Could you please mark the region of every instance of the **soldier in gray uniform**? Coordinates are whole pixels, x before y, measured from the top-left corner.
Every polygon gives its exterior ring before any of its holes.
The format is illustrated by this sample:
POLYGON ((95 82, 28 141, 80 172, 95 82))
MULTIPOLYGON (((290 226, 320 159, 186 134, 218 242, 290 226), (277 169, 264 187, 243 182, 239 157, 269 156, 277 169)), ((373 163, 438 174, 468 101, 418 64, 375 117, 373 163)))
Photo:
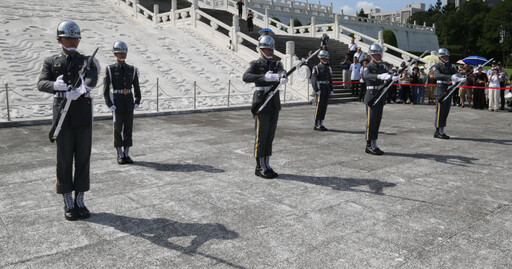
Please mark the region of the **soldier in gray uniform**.
POLYGON ((366 140, 367 144, 365 150, 366 153, 377 155, 385 154, 377 145, 378 133, 383 112, 383 107, 387 98, 382 98, 379 102, 374 105, 371 104, 371 101, 374 97, 379 95, 379 88, 388 80, 398 81, 399 76, 394 76, 389 73, 385 65, 382 61, 383 49, 379 44, 372 44, 369 49, 369 53, 371 57, 371 62, 364 67, 363 71, 363 75, 366 85, 366 91, 364 99, 366 106, 367 121, 366 128, 366 140))
POLYGON ((329 97, 333 94, 332 77, 332 70, 329 64, 329 54, 326 50, 321 50, 318 55, 320 62, 317 66, 313 67, 311 75, 311 83, 314 90, 317 96, 317 104, 315 112, 315 121, 314 130, 321 131, 329 131, 323 124, 328 104, 329 97))
POLYGON ((141 93, 139 83, 139 78, 138 69, 131 65, 125 63, 128 50, 126 43, 122 41, 117 41, 113 47, 113 52, 117 59, 117 63, 106 67, 104 81, 104 96, 106 104, 113 113, 114 123, 114 146, 117 151, 117 160, 119 164, 130 164, 134 162, 129 155, 129 149, 133 144, 132 140, 133 120, 134 109, 138 108, 141 100, 141 93), (113 89, 111 93, 110 88, 111 83, 113 89), (132 87, 134 92, 132 94, 132 87))
MULTIPOLYGON (((267 104, 255 117, 255 136, 254 155, 257 164, 256 166, 255 175, 265 178, 274 178, 279 175, 270 167, 269 161, 272 154, 272 145, 277 125, 279 112, 281 108, 279 93, 278 91, 267 104)), ((255 83, 256 89, 253 96, 253 103, 262 98, 266 90, 267 91, 276 83, 280 82, 284 84, 288 81, 282 74, 286 74, 280 61, 275 60, 273 57, 275 46, 275 40, 269 35, 263 35, 259 41, 258 47, 261 57, 257 60, 251 62, 249 67, 243 75, 243 81, 249 83, 255 83)))
POLYGON ((460 81, 465 82, 466 78, 461 77, 456 73, 458 73, 457 69, 454 64, 449 63, 449 57, 450 55, 448 50, 444 48, 440 48, 438 51, 438 56, 441 61, 434 65, 434 75, 437 81, 436 86, 434 92, 434 96, 437 101, 436 111, 435 126, 436 130, 434 136, 435 138, 444 139, 449 139, 450 137, 444 133, 444 128, 446 125, 446 120, 448 116, 450 109, 451 101, 452 97, 448 98, 446 101, 442 102, 441 98, 448 92, 448 88, 452 83, 456 83, 460 81))
POLYGON ((51 57, 45 58, 37 85, 39 91, 54 94, 53 109, 53 121, 56 121, 59 107, 66 98, 71 101, 70 106, 56 141, 57 146, 56 193, 63 194, 65 205, 65 219, 70 220, 87 218, 91 215, 84 203, 84 193, 90 189, 90 159, 92 139, 92 102, 89 91, 97 84, 99 64, 93 61, 83 81, 86 85, 82 85, 82 81, 79 76, 79 72, 84 66, 89 57, 81 54, 77 50, 81 37, 79 25, 72 21, 62 21, 57 28, 57 39, 62 47, 62 52, 51 57), (80 81, 80 85, 85 87, 86 93, 82 95, 70 90, 76 80, 80 81), (73 201, 73 190, 76 194, 73 201))

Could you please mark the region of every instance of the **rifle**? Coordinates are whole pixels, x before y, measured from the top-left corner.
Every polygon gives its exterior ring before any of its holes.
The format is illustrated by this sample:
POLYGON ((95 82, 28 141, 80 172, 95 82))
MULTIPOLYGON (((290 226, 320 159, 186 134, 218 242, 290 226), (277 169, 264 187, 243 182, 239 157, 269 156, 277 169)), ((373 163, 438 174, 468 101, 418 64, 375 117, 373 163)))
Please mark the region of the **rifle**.
MULTIPOLYGON (((280 81, 279 83, 275 83, 269 90, 265 91, 265 92, 261 98, 256 102, 254 102, 251 108, 251 112, 254 116, 260 112, 266 105, 279 89, 281 85, 280 81)), ((306 59, 302 59, 300 63, 294 66, 288 71, 286 73, 286 77, 288 77, 298 68, 299 68, 304 65, 312 58, 318 54, 321 50, 322 49, 318 49, 310 56, 306 59)))
MULTIPOLYGON (((448 89, 447 93, 441 96, 439 99, 441 103, 445 102, 446 100, 454 94, 455 90, 456 90, 460 87, 461 81, 458 82, 458 83, 451 85, 448 89)), ((478 65, 477 67, 466 74, 463 76, 466 78, 473 74, 474 72, 474 70, 486 65, 494 59, 492 57, 491 59, 487 61, 487 62, 481 65, 478 65)))
MULTIPOLYGON (((58 136, 65 118, 69 109, 70 105, 72 101, 65 98, 59 106, 56 120, 53 122, 52 127, 49 133, 49 138, 50 142, 54 142, 58 136)), ((99 49, 99 46, 94 52, 88 59, 86 64, 79 73, 79 75, 76 79, 72 86, 71 90, 75 90, 78 86, 78 83, 81 82, 81 78, 85 76, 90 69, 91 62, 92 62, 94 57, 99 49)))
MULTIPOLYGON (((375 106, 387 92, 393 83, 393 81, 391 80, 387 80, 384 85, 382 85, 379 89, 379 94, 375 96, 370 100, 369 105, 371 106, 375 106)), ((421 58, 429 51, 427 50, 426 50, 418 57, 414 59, 411 59, 409 63, 405 66, 403 67, 393 74, 393 76, 397 76, 401 74, 405 69, 409 67, 414 63, 416 62, 416 60, 421 58)))

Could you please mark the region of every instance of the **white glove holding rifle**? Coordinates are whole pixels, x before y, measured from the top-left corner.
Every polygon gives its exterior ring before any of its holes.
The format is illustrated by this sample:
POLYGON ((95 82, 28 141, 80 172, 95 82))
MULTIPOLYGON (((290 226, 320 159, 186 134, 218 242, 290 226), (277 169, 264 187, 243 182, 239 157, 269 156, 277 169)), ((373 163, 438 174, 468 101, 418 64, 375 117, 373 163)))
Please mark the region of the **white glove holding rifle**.
POLYGON ((392 76, 388 73, 384 73, 377 75, 377 77, 378 79, 386 81, 387 80, 391 79, 392 76))
POLYGON ((280 81, 280 77, 281 78, 279 74, 277 73, 275 74, 271 71, 269 71, 265 74, 264 79, 265 81, 270 82, 275 82, 280 81))
POLYGON ((66 91, 70 88, 69 87, 63 80, 63 75, 61 75, 57 77, 56 81, 55 81, 53 86, 55 91, 61 92, 66 91))
POLYGON ((466 78, 464 77, 458 77, 457 74, 453 74, 455 75, 452 75, 451 79, 454 84, 458 82, 462 82, 462 83, 466 81, 466 78))

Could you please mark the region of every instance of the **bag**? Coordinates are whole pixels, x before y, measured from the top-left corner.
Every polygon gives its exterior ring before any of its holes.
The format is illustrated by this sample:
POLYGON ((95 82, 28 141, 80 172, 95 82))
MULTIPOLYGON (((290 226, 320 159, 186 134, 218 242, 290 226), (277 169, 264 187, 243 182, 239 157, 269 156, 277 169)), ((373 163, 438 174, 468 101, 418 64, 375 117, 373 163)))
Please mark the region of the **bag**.
POLYGON ((512 92, 510 91, 504 95, 505 100, 512 100, 512 92))

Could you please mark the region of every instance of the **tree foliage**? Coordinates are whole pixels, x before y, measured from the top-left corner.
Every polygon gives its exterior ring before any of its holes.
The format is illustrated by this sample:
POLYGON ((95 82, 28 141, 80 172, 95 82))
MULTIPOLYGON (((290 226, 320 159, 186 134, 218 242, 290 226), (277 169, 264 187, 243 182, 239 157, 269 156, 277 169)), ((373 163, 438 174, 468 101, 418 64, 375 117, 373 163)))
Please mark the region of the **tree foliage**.
POLYGON ((383 35, 384 43, 388 44, 392 46, 397 47, 398 45, 396 37, 393 31, 388 29, 387 29, 383 31, 383 35))
POLYGON ((442 1, 438 0, 434 6, 431 5, 427 11, 414 13, 408 20, 409 24, 415 21, 420 25, 425 22, 429 27, 435 23, 436 33, 438 37, 440 47, 445 47, 455 54, 459 54, 465 57, 471 55, 478 55, 510 62, 512 45, 512 1, 501 1, 493 8, 490 7, 481 0, 470 0, 466 1, 457 8, 451 3, 442 7, 442 1))

